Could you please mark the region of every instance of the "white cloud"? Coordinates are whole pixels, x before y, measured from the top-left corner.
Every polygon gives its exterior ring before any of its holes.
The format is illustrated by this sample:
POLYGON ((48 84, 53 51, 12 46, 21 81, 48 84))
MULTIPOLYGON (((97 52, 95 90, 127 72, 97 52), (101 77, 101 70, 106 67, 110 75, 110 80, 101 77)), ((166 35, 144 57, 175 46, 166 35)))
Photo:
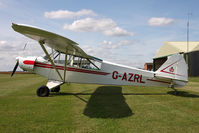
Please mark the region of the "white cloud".
POLYGON ((104 40, 103 42, 98 45, 94 46, 93 44, 92 46, 84 45, 81 47, 86 53, 90 55, 95 56, 104 60, 106 60, 117 63, 123 64, 123 61, 120 61, 124 59, 121 59, 121 55, 118 55, 118 50, 120 50, 121 46, 129 45, 131 44, 130 41, 126 40, 122 40, 117 42, 108 41, 104 40))
POLYGON ((151 26, 163 26, 168 25, 174 22, 174 19, 170 18, 158 17, 160 18, 156 17, 153 17, 148 20, 148 24, 151 26))
POLYGON ((0 43, 0 45, 3 45, 7 43, 7 41, 3 40, 1 40, 0 43))
POLYGON ((0 43, 0 51, 8 51, 13 50, 14 47, 12 45, 8 45, 10 44, 6 41, 4 40, 1 40, 0 43))
MULTIPOLYGON (((152 62, 152 57, 153 57, 155 53, 154 49, 154 45, 150 45, 155 43, 154 41, 150 41, 146 43, 145 41, 139 40, 127 40, 113 41, 105 40, 103 41, 97 45, 81 45, 81 47, 86 53, 90 55, 95 56, 106 61, 108 61, 120 64, 134 67, 139 68, 143 68, 145 62, 152 62)), ((158 43, 159 45, 159 40, 158 43)))
POLYGON ((102 47, 110 49, 115 49, 120 47, 121 46, 130 45, 131 44, 130 41, 126 40, 123 40, 116 43, 112 43, 111 41, 105 41, 107 40, 103 41, 102 47))
POLYGON ((0 8, 4 8, 5 6, 1 1, 0 4, 0 8))
POLYGON ((3 7, 4 5, 4 4, 0 2, 0 7, 3 7))
MULTIPOLYGON (((125 54, 126 53, 118 54, 118 49, 111 47, 105 47, 105 45, 113 45, 118 44, 122 44, 124 43, 120 43, 124 41, 122 41, 115 43, 110 42, 112 41, 104 41, 103 43, 97 46, 91 46, 85 45, 81 47, 84 51, 90 55, 97 57, 104 60, 119 64, 135 67, 139 68, 143 68, 143 64, 146 62, 142 60, 140 61, 138 61, 134 59, 132 59, 132 56, 129 58, 126 57, 125 54)), ((133 58, 135 57, 136 59, 137 55, 136 54, 133 58)), ((125 46, 126 44, 124 42, 125 46)), ((142 58, 144 57, 142 56, 141 56, 142 58)))
POLYGON ((134 34, 133 32, 129 32, 117 26, 117 24, 111 19, 106 18, 104 19, 84 18, 86 19, 82 19, 74 21, 72 24, 65 24, 63 28, 67 30, 75 31, 80 32, 99 32, 107 36, 133 36, 134 34))
POLYGON ((96 16, 97 14, 91 10, 83 9, 82 10, 75 12, 70 11, 66 10, 62 10, 47 12, 44 13, 44 15, 46 18, 55 19, 59 19, 64 18, 71 19, 76 17, 87 16, 96 16))
POLYGON ((96 46, 94 46, 82 45, 81 48, 87 53, 93 56, 99 56, 101 58, 106 58, 111 56, 111 53, 117 50, 122 46, 126 46, 131 44, 131 42, 127 40, 122 40, 118 42, 114 42, 114 44, 112 41, 108 41, 104 40, 103 42, 96 46))
POLYGON ((122 46, 131 44, 129 43, 131 42, 127 40, 123 40, 118 42, 113 43, 112 41, 108 41, 104 40, 103 42, 96 46, 92 46, 84 45, 81 47, 85 52, 93 56, 99 56, 101 58, 106 58, 111 56, 112 52, 113 52, 120 48, 122 46))
POLYGON ((39 44, 35 41, 29 40, 31 39, 20 38, 16 39, 16 38, 14 39, 5 41, 3 40, 0 41, 0 71, 5 71, 12 70, 16 62, 16 57, 19 56, 25 57, 28 56, 40 56, 44 55, 44 54, 39 44), (26 42, 27 44, 26 48, 24 51, 23 49, 26 42))

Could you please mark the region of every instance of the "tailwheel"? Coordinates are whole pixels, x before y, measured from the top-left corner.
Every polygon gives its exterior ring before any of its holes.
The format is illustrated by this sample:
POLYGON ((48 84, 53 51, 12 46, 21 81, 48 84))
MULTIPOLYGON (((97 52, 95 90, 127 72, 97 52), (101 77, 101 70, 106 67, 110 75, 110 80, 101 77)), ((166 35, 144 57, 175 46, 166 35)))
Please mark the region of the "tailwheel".
POLYGON ((58 86, 56 87, 51 89, 51 92, 59 92, 60 90, 60 86, 58 86))
POLYGON ((176 90, 173 84, 171 85, 171 89, 175 90, 174 91, 174 95, 178 95, 179 93, 177 89, 176 90))
POLYGON ((45 97, 49 96, 49 92, 50 92, 49 88, 46 86, 43 85, 39 87, 36 92, 37 94, 37 96, 41 97, 45 97))

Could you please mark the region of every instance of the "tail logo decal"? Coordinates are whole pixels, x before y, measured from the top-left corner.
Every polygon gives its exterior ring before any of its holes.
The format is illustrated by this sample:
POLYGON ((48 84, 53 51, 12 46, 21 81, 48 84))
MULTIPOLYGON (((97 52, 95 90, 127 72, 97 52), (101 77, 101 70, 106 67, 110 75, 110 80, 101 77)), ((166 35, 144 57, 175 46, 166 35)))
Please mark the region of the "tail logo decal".
POLYGON ((174 73, 175 70, 172 65, 173 65, 179 61, 179 60, 175 62, 166 67, 159 72, 161 72, 170 74, 184 77, 186 76, 174 73), (169 69, 169 67, 170 67, 170 68, 169 69))
POLYGON ((174 72, 174 68, 172 67, 168 70, 173 73, 174 72))

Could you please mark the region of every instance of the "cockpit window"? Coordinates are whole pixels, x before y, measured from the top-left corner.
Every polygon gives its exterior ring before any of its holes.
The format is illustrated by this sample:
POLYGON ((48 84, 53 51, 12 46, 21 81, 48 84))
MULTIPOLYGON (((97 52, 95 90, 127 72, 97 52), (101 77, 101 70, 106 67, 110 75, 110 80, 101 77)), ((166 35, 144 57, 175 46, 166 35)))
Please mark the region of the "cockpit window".
MULTIPOLYGON (((56 59, 60 54, 60 52, 53 50, 51 50, 53 51, 49 54, 52 60, 53 58, 53 60, 56 59)), ((50 59, 46 56, 42 57, 46 60, 48 60, 50 59)))
MULTIPOLYGON (((93 59, 89 59, 81 57, 74 56, 72 55, 68 55, 67 58, 67 66, 75 67, 80 68, 88 69, 99 70, 101 69, 101 61, 93 59)), ((55 51, 51 53, 50 56, 52 60, 53 58, 54 63, 62 65, 66 64, 65 63, 65 54, 61 53, 57 51, 55 51)), ((48 57, 44 56, 46 57, 43 58, 48 60, 48 57)))

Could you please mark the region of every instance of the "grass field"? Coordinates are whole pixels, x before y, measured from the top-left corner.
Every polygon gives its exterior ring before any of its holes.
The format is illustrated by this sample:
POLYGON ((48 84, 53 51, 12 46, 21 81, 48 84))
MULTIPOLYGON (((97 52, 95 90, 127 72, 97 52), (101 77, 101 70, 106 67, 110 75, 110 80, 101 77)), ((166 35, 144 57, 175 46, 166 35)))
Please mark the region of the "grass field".
POLYGON ((7 74, 0 74, 0 133, 28 133, 33 132, 40 133, 44 132, 55 133, 92 133, 96 132, 103 133, 131 133, 135 132, 142 133, 151 133, 149 132, 158 133, 170 132, 189 133, 199 133, 199 78, 190 78, 187 86, 181 89, 179 95, 174 95, 173 91, 167 88, 151 87, 116 86, 91 85, 85 84, 66 84, 61 87, 61 93, 53 93, 48 97, 37 97, 35 92, 37 87, 47 82, 47 80, 39 76, 31 74, 17 74, 12 78, 7 74))

